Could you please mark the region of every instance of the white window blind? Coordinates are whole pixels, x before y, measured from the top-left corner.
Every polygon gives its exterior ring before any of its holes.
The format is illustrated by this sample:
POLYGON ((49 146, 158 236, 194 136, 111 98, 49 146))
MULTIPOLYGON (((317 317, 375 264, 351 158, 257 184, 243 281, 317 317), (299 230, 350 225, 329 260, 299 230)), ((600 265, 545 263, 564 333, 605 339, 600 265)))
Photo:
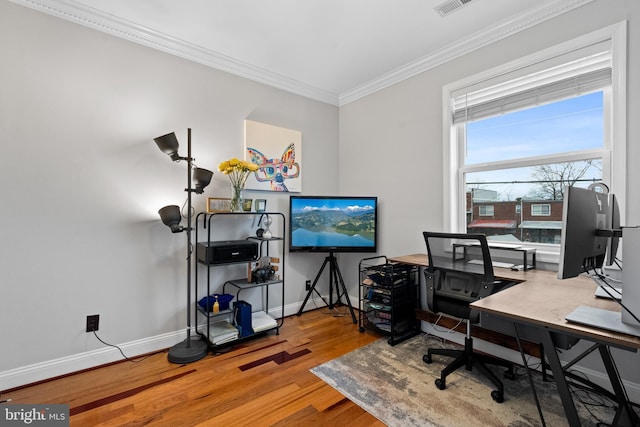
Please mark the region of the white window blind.
MULTIPOLYGON (((611 51, 607 46, 597 45, 581 51, 575 52, 565 58, 565 62, 546 69, 539 64, 527 74, 478 89, 471 87, 454 94, 452 102, 454 124, 486 118, 564 99, 600 90, 610 86, 612 82, 612 70, 611 51), (535 68, 544 68, 540 71, 535 71, 535 68), (605 47, 606 51, 598 51, 605 47)), ((559 58, 554 58, 556 63, 559 58)))

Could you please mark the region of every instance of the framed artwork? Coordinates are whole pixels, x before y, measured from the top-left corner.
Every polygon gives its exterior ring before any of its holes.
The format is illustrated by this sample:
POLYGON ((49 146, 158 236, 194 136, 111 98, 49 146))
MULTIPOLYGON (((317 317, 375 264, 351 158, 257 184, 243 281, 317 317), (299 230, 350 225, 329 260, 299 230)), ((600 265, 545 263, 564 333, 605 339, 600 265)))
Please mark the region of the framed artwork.
POLYGON ((256 199, 255 202, 255 211, 258 212, 265 212, 266 210, 266 206, 267 200, 265 199, 256 199))
POLYGON ((248 177, 245 188, 253 190, 260 190, 286 192, 302 192, 302 166, 301 133, 302 132, 248 120, 245 120, 245 160, 258 165, 259 169, 248 177))
POLYGON ((227 198, 213 198, 209 197, 207 201, 207 213, 230 212, 231 208, 231 199, 227 198))

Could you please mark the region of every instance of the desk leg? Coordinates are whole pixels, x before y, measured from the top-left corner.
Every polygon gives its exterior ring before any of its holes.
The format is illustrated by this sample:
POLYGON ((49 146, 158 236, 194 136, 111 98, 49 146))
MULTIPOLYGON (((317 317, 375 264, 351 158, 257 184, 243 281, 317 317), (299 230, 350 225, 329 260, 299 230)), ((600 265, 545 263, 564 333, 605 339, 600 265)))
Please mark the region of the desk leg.
POLYGON ((601 356, 609 377, 611 385, 616 396, 618 406, 612 426, 636 426, 640 425, 640 419, 631 406, 627 395, 623 385, 618 371, 614 361, 611 355, 610 348, 600 344, 599 348, 601 356))
POLYGON ((562 367, 551 336, 551 332, 546 328, 540 328, 540 336, 549 364, 550 365, 565 412, 568 422, 571 427, 580 427, 581 423, 566 380, 564 374, 562 367))
MULTIPOLYGON (((534 381, 532 377, 531 370, 528 365, 525 353, 522 347, 522 344, 518 330, 516 322, 513 322, 514 330, 518 346, 524 367, 525 367, 530 385, 534 398, 541 422, 543 427, 546 426, 542 409, 538 396, 534 381)), ((544 363, 544 354, 542 354, 542 359, 543 377, 546 377, 545 371, 546 369, 544 363)), ((539 345, 543 348, 542 344, 539 345)))

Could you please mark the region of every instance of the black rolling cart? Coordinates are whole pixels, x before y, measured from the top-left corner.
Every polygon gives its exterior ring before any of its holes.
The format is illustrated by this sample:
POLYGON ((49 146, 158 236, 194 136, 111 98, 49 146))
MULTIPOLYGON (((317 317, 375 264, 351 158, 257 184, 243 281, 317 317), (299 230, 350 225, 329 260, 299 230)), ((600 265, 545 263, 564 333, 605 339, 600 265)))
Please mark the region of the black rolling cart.
POLYGON ((359 264, 359 329, 361 333, 368 329, 375 330, 389 336, 388 343, 394 345, 420 333, 420 324, 416 317, 416 310, 419 300, 419 284, 417 280, 417 267, 412 265, 389 262, 387 256, 378 256, 362 259, 359 264))

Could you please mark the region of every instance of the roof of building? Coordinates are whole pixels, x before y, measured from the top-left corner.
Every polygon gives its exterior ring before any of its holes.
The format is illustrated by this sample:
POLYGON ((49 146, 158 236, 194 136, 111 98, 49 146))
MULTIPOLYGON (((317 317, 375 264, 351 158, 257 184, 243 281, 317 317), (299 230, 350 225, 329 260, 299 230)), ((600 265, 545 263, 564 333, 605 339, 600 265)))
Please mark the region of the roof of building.
POLYGON ((545 229, 562 230, 562 221, 524 221, 520 224, 519 228, 530 229, 545 229))
POLYGON ((516 220, 508 220, 486 219, 479 220, 475 220, 468 224, 466 228, 516 228, 516 220))

